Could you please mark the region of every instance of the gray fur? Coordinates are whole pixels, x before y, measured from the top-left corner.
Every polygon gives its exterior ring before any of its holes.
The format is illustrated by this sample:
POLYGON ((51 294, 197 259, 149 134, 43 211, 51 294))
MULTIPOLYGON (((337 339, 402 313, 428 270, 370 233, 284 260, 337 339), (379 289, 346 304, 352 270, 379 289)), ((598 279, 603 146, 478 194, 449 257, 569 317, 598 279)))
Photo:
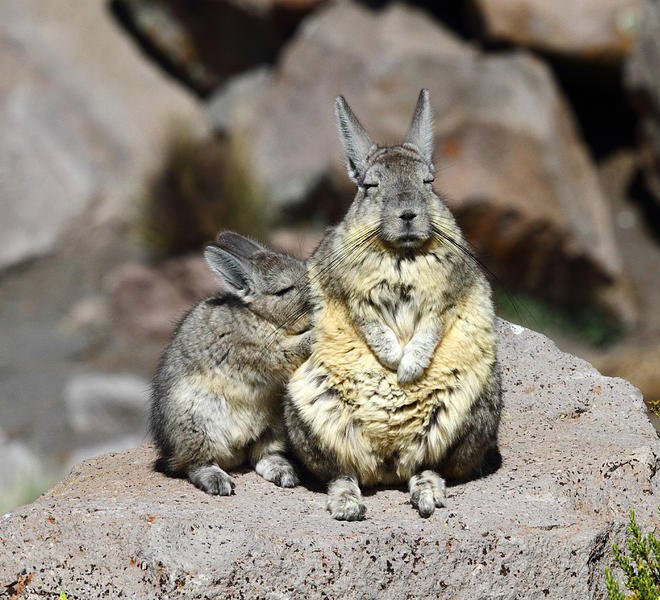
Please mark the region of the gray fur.
POLYGON ((308 262, 315 334, 311 357, 293 375, 285 402, 285 421, 291 446, 308 469, 323 481, 329 482, 328 510, 337 519, 358 519, 365 515, 358 485, 397 482, 416 456, 430 456, 426 437, 437 439, 436 416, 442 412, 443 402, 452 402, 455 395, 462 394, 465 418, 454 423, 451 441, 445 444, 442 456, 430 463, 422 457, 408 477, 412 505, 426 518, 438 507, 444 506, 444 481, 441 476, 459 480, 479 475, 486 451, 496 447, 501 408, 500 381, 494 342, 494 317, 490 288, 443 199, 433 191, 433 129, 428 92, 422 89, 408 134, 402 146, 376 147, 343 98, 337 98, 336 111, 339 131, 346 153, 349 174, 359 188, 343 222, 329 231, 308 262), (328 366, 328 348, 320 348, 324 319, 332 319, 326 331, 343 331, 346 318, 386 371, 395 372, 398 385, 404 390, 425 375, 450 325, 460 322, 469 343, 474 356, 481 356, 478 388, 462 385, 462 363, 446 375, 446 386, 427 391, 442 399, 418 436, 404 466, 400 447, 388 454, 363 441, 364 420, 351 420, 353 402, 359 399, 362 418, 370 413, 360 389, 378 389, 377 381, 387 375, 352 370, 352 387, 339 377, 328 377, 341 371, 341 355, 356 351, 350 342, 339 348, 336 366, 328 366), (369 454, 371 467, 366 471, 345 467, 363 453, 369 454), (408 279, 400 274, 413 267, 426 274, 427 280, 408 279), (323 426, 321 415, 335 416, 340 410, 343 419, 323 426), (337 313, 336 304, 345 307, 346 317, 328 317, 337 313), (351 444, 351 450, 343 454, 344 445, 351 444), (385 474, 380 481, 374 473, 385 474))
POLYGON ((299 482, 295 472, 285 455, 286 438, 282 425, 281 399, 284 385, 291 373, 309 354, 311 340, 307 276, 303 263, 263 247, 234 233, 226 232, 204 251, 207 263, 220 279, 223 290, 219 295, 202 301, 192 308, 179 325, 161 360, 152 382, 150 429, 166 471, 185 476, 199 488, 211 494, 226 495, 233 493, 234 483, 226 472, 248 461, 263 478, 283 487, 292 487, 299 482))
POLYGON ((332 517, 338 520, 355 521, 364 519, 366 512, 366 506, 364 503, 359 485, 355 476, 343 475, 334 480, 329 486, 326 507, 332 517))

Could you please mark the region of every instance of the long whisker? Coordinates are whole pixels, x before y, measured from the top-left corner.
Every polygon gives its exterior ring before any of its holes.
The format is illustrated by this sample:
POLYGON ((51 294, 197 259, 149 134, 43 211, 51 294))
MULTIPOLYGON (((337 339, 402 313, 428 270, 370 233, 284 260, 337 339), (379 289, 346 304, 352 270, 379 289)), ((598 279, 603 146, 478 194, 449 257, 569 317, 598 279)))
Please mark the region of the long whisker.
MULTIPOLYGON (((465 242, 462 243, 454 238, 437 223, 435 218, 432 223, 432 232, 439 238, 447 242, 459 251, 459 255, 470 260, 466 262, 476 268, 480 268, 493 280, 499 284, 501 290, 507 298, 520 318, 521 316, 521 307, 517 301, 505 290, 500 280, 484 263, 465 242)), ((527 319, 532 322, 538 325, 534 316, 527 310, 527 319)))

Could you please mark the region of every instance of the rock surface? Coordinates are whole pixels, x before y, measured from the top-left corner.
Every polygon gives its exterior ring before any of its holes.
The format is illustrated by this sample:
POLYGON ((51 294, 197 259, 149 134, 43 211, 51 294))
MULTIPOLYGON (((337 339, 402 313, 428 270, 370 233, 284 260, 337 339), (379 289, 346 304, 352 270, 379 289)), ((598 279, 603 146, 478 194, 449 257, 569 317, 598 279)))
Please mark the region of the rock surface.
POLYGON ((0 269, 49 251, 81 212, 93 203, 99 217, 125 212, 127 198, 132 199, 141 179, 160 157, 159 150, 167 136, 170 119, 180 119, 187 122, 192 130, 205 129, 204 116, 188 95, 165 78, 137 52, 112 22, 103 0, 91 0, 75 3, 34 0, 7 0, 0 4, 0 78, 3 82, 0 97, 0 202, 3 217, 0 221, 0 269))
POLYGON ((556 0, 549 2, 545 0, 476 0, 476 6, 482 20, 485 35, 490 39, 518 44, 586 60, 619 60, 628 54, 634 42, 636 32, 642 20, 643 0, 556 0))
POLYGON ((312 486, 280 490, 251 473, 237 475, 236 495, 228 498, 208 497, 185 481, 168 478, 152 470, 153 451, 146 447, 77 465, 67 479, 36 502, 0 518, 0 590, 10 595, 20 589, 27 597, 65 592, 70 597, 96 597, 102 593, 144 598, 304 598, 311 597, 352 598, 583 598, 603 596, 603 568, 611 559, 611 543, 623 540, 627 509, 634 507, 644 527, 651 525, 660 501, 660 481, 657 476, 660 443, 645 413, 639 393, 624 381, 602 377, 584 361, 561 353, 547 338, 501 321, 499 328, 505 400, 501 431, 502 468, 488 477, 448 488, 447 506, 425 521, 411 508, 405 490, 381 489, 367 495, 367 521, 354 523, 333 522, 324 510, 324 495, 312 486))
POLYGON ((575 129, 571 115, 547 68, 530 54, 515 52, 489 57, 462 42, 418 11, 397 4, 377 13, 350 3, 339 3, 310 16, 283 54, 271 86, 242 106, 233 120, 234 147, 270 203, 286 208, 306 203, 321 187, 337 189, 340 205, 351 195, 334 122, 332 104, 335 95, 342 92, 375 139, 384 143, 401 140, 410 122, 415 100, 422 86, 430 89, 436 124, 437 189, 444 192, 471 242, 485 254, 486 263, 501 279, 561 302, 600 303, 627 324, 635 321, 635 308, 627 289, 609 215, 593 164, 575 129))

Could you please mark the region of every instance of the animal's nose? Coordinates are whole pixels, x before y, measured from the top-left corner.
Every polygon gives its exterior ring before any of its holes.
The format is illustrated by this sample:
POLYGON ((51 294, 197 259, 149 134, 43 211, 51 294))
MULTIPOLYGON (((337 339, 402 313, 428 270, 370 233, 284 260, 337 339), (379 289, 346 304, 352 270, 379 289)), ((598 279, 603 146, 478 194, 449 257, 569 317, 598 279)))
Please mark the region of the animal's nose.
POLYGON ((405 210, 399 215, 400 219, 405 220, 403 221, 409 222, 415 219, 417 215, 414 211, 410 210, 405 210))

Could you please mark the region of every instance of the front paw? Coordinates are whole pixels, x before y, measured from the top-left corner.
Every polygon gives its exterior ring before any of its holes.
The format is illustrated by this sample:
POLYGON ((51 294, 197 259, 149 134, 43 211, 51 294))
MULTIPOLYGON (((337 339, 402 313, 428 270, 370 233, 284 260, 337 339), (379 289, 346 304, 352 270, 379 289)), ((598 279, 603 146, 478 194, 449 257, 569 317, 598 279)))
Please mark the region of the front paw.
POLYGON ((398 383, 403 384, 410 383, 419 379, 425 370, 425 366, 412 354, 408 354, 404 353, 397 368, 397 377, 398 383))
POLYGON ((403 351, 396 336, 392 333, 391 336, 387 336, 382 345, 376 349, 376 354, 382 365, 393 371, 397 370, 403 355, 403 351))

